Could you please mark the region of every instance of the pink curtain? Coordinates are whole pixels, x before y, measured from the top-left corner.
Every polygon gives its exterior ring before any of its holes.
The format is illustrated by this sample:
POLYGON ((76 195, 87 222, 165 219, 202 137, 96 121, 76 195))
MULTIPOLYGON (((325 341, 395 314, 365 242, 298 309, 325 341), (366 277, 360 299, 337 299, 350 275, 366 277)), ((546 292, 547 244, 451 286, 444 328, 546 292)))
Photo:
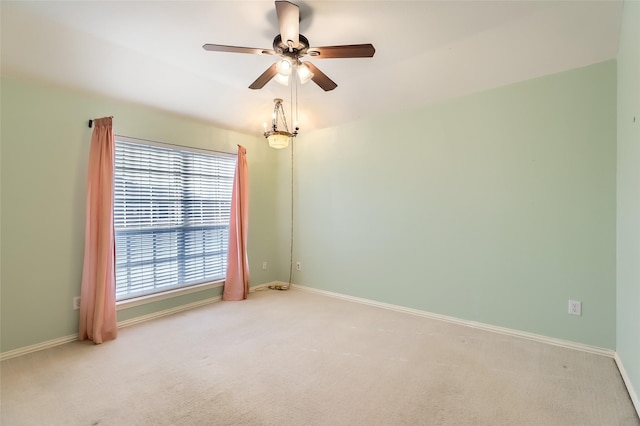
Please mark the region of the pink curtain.
POLYGON ((229 233, 227 270, 223 294, 223 300, 234 301, 246 299, 249 292, 250 276, 247 251, 248 217, 248 170, 246 158, 246 150, 238 144, 238 155, 233 187, 229 233))
POLYGON ((115 142, 111 117, 95 119, 89 157, 84 262, 81 293, 79 335, 80 340, 90 339, 97 343, 115 339, 117 335, 115 292, 115 242, 113 216, 114 180, 114 158, 115 142))

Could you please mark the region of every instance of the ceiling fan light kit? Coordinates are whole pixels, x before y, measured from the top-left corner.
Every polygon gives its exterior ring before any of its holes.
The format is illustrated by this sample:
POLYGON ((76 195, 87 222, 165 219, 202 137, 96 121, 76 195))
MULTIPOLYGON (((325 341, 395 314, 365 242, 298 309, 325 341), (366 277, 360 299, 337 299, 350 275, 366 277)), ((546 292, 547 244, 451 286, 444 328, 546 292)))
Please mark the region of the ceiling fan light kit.
POLYGON ((277 74, 273 77, 277 82, 288 86, 289 77, 294 69, 300 83, 304 84, 313 78, 314 74, 306 64, 298 60, 295 66, 290 58, 286 57, 276 62, 276 66, 277 74))

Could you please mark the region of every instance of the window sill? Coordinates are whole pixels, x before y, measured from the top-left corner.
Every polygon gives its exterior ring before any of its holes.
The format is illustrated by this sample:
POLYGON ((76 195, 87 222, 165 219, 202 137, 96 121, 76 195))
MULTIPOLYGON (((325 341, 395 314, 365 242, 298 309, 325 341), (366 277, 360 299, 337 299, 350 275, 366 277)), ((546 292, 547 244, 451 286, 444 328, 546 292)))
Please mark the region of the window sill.
POLYGON ((184 295, 209 289, 224 287, 224 280, 220 281, 209 282, 182 288, 174 289, 159 293, 137 297, 116 302, 116 309, 117 311, 151 303, 184 295))

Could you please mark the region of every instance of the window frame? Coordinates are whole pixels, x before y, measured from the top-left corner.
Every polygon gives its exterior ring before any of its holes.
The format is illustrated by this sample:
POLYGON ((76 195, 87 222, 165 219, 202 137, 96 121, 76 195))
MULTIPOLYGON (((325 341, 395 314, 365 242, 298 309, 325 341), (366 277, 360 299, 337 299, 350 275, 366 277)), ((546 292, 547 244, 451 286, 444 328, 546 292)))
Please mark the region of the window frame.
MULTIPOLYGON (((210 279, 179 286, 172 286, 168 288, 147 293, 124 297, 116 300, 116 308, 119 310, 192 293, 215 288, 221 288, 224 284, 224 277, 220 278, 210 279)), ((237 154, 214 150, 199 148, 185 145, 181 145, 148 140, 119 135, 115 135, 115 139, 116 145, 120 142, 173 150, 174 151, 185 151, 221 157, 234 158, 234 172, 237 162, 237 154)), ((234 173, 227 176, 231 178, 231 192, 233 187, 233 183, 234 173)), ((114 185, 114 221, 115 223, 115 187, 114 185)), ((232 197, 230 191, 228 201, 230 206, 232 197)), ((116 273, 115 264, 114 266, 114 274, 116 273)), ((114 223, 114 236, 116 232, 114 223)), ((229 228, 227 224, 227 233, 229 228)))

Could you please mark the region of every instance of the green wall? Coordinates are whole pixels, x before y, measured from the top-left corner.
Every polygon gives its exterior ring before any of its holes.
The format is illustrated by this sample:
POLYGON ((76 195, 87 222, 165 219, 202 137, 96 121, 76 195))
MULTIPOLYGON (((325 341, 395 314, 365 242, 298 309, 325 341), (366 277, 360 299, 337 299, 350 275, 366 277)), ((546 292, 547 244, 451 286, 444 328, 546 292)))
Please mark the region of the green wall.
MULTIPOLYGON (((279 262, 273 249, 276 239, 274 190, 277 177, 274 169, 275 155, 259 137, 218 129, 208 124, 98 96, 76 92, 39 83, 3 77, 1 81, 1 207, 1 348, 2 352, 70 335, 78 331, 78 311, 72 310, 72 297, 80 294, 84 241, 84 222, 87 163, 91 134, 86 122, 91 118, 113 115, 116 134, 236 153, 238 143, 246 147, 250 173, 250 220, 249 255, 253 286, 276 279, 277 268, 273 267, 263 271, 261 267, 264 259, 274 266, 279 262)), ((212 289, 117 312, 119 321, 200 300, 220 294, 220 289, 212 289)))
POLYGON ((618 136, 617 183, 618 195, 617 234, 618 238, 617 249, 617 353, 623 364, 638 398, 640 390, 640 3, 627 1, 624 5, 618 60, 618 136))
MULTIPOLYGON (((295 146, 295 257, 303 266, 292 281, 302 285, 610 349, 615 349, 616 221, 616 63, 611 61, 504 87, 431 106, 300 135, 295 146), (568 299, 582 300, 583 316, 567 315, 568 299)), ((282 239, 287 238, 289 199, 279 197, 282 239)), ((286 188, 289 156, 280 152, 279 187, 286 188)), ((283 260, 289 244, 279 246, 283 260)))
MULTIPOLYGON (((616 63, 611 61, 400 113, 302 134, 295 141, 295 259, 303 263, 302 271, 294 271, 294 283, 611 349, 616 348, 616 63), (583 316, 567 316, 567 300, 582 300, 583 316)), ((247 146, 251 179, 249 252, 253 285, 289 278, 290 150, 269 150, 262 138, 219 129, 207 124, 110 99, 33 82, 3 77, 1 106, 2 266, 1 316, 2 352, 73 334, 77 329, 77 312, 71 309, 71 298, 79 294, 83 249, 86 164, 91 130, 86 127, 87 119, 114 114, 117 134, 235 152, 237 142, 247 146), (263 259, 270 263, 267 272, 260 269, 263 259)), ((219 294, 219 288, 118 312, 120 321, 219 294)), ((637 323, 637 304, 619 313, 618 333, 633 334, 632 324, 637 323)), ((628 343, 628 357, 636 357, 638 347, 628 343)))

